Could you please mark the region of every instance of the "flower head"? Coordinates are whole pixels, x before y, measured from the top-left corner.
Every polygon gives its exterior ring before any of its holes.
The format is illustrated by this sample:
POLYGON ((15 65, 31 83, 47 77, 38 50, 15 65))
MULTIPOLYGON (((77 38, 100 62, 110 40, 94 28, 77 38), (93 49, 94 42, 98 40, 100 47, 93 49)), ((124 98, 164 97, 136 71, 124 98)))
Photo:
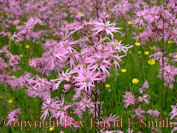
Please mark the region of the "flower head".
POLYGON ((20 114, 20 109, 18 109, 20 108, 16 109, 12 111, 8 114, 8 118, 7 116, 8 121, 6 125, 11 125, 11 122, 18 122, 18 120, 17 115, 20 114))
POLYGON ((126 108, 131 105, 134 105, 135 103, 135 98, 133 94, 131 93, 133 92, 130 92, 126 91, 123 97, 125 99, 123 100, 125 104, 124 107, 126 108))
POLYGON ((140 81, 136 78, 134 78, 133 80, 132 78, 132 83, 135 84, 136 84, 140 81))
POLYGON ((148 62, 149 65, 154 65, 155 64, 155 60, 153 59, 149 59, 148 62))
POLYGON ((94 21, 89 24, 91 24, 95 27, 92 28, 93 33, 94 31, 96 35, 97 34, 101 32, 106 32, 106 34, 111 35, 112 39, 114 38, 113 32, 114 33, 115 32, 119 32, 120 34, 120 31, 118 31, 122 28, 116 27, 116 23, 110 23, 110 21, 105 21, 101 20, 103 21, 94 21))

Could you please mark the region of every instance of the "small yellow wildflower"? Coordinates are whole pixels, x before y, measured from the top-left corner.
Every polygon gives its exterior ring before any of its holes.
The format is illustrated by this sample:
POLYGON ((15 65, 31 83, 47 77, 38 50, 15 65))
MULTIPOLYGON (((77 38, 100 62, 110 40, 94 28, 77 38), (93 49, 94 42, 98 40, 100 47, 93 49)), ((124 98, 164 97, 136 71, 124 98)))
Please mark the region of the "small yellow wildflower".
POLYGON ((20 41, 17 40, 15 40, 15 44, 16 44, 20 41))
POLYGON ((56 128, 53 126, 49 128, 49 131, 52 131, 56 128))
POLYGON ((133 22, 132 21, 128 21, 128 25, 133 25, 133 22))
POLYGON ((111 10, 111 8, 108 8, 109 13, 111 10))
POLYGON ((153 47, 150 47, 151 50, 153 50, 153 47))
POLYGON ((140 42, 136 42, 135 44, 136 46, 140 46, 141 45, 140 42))
POLYGON ((143 52, 139 51, 138 50, 138 54, 141 54, 143 52))
POLYGON ((92 4, 89 4, 89 8, 92 8, 92 4))
POLYGON ((132 83, 135 84, 136 84, 140 81, 136 78, 134 78, 133 80, 132 78, 132 83))
POLYGON ((168 44, 172 44, 173 42, 174 41, 170 40, 169 39, 168 44))
POLYGON ((27 22, 23 22, 24 26, 26 23, 27 22))
POLYGON ((23 56, 21 53, 20 55, 21 59, 23 56))
POLYGON ((78 12, 78 15, 81 16, 82 15, 82 11, 78 12))
POLYGON ((12 104, 13 100, 14 99, 10 99, 9 98, 8 103, 12 104))
POLYGON ((70 110, 70 114, 73 114, 72 110, 71 112, 70 110))
POLYGON ((144 29, 142 25, 140 28, 142 31, 144 29))
POLYGON ((110 84, 106 84, 105 86, 106 88, 110 88, 110 84))
POLYGON ((29 45, 25 45, 25 48, 29 49, 30 46, 29 45))
POLYGON ((87 64, 83 64, 83 67, 87 66, 85 65, 87 64))
POLYGON ((149 55, 149 51, 145 51, 144 53, 145 55, 149 55))
POLYGON ((17 24, 16 29, 18 29, 19 25, 18 26, 17 24))
POLYGON ((124 73, 127 71, 124 67, 122 70, 121 68, 121 72, 124 73))
POLYGON ((8 36, 9 37, 11 37, 11 33, 9 31, 8 36))
POLYGON ((155 64, 155 60, 153 59, 149 59, 148 62, 149 65, 154 65, 155 64))

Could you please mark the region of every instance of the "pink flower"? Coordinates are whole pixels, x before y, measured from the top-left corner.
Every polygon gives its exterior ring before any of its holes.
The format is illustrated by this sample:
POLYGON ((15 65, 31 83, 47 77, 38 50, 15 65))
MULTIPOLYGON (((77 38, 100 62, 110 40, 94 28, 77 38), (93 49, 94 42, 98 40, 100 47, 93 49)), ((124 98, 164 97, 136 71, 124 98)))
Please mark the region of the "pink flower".
POLYGON ((89 93, 90 93, 93 87, 95 87, 95 86, 94 82, 97 81, 101 80, 101 78, 97 77, 101 74, 98 72, 97 73, 91 70, 90 69, 89 67, 85 69, 85 67, 84 69, 82 65, 81 67, 80 67, 74 70, 78 73, 78 76, 75 76, 73 77, 75 85, 79 88, 76 90, 80 91, 83 90, 89 93))
POLYGON ((41 108, 43 113, 41 117, 39 118, 45 120, 46 118, 49 114, 50 111, 52 113, 50 114, 55 114, 59 108, 59 100, 57 98, 51 99, 50 97, 46 99, 43 103, 41 108))
POLYGON ((71 89, 71 85, 69 84, 65 84, 64 87, 65 91, 69 91, 71 89))
POLYGON ((145 101, 146 104, 149 104, 149 100, 148 99, 149 95, 145 94, 144 93, 143 97, 139 96, 138 99, 139 102, 145 101))
POLYGON ((171 120, 177 116, 177 104, 175 105, 171 105, 172 110, 169 115, 172 116, 170 118, 171 120))
POLYGON ((122 52, 126 55, 129 49, 130 48, 134 47, 132 45, 128 46, 130 45, 124 45, 120 42, 122 41, 114 40, 108 43, 111 45, 113 45, 113 49, 114 49, 120 53, 122 52))
POLYGON ((52 89, 55 90, 57 90, 59 86, 61 83, 61 82, 65 81, 69 82, 71 77, 72 72, 69 72, 69 70, 65 71, 67 72, 62 71, 61 75, 59 72, 58 77, 58 78, 54 80, 52 80, 50 81, 55 83, 52 89))
POLYGON ((32 97, 36 97, 37 95, 37 97, 45 99, 51 96, 50 89, 52 88, 52 84, 46 79, 41 78, 37 76, 38 75, 32 77, 32 75, 30 75, 27 80, 25 86, 28 88, 24 91, 26 92, 28 96, 32 97))
POLYGON ((106 32, 106 34, 111 35, 112 39, 114 38, 113 32, 119 32, 120 34, 120 31, 119 31, 121 28, 116 27, 116 23, 110 23, 110 21, 105 21, 101 20, 103 21, 94 21, 89 23, 94 26, 91 30, 95 33, 93 34, 99 34, 97 33, 104 32, 102 33, 106 32))
POLYGON ((5 125, 11 125, 11 122, 18 122, 18 120, 17 115, 20 114, 20 109, 18 109, 20 108, 16 109, 9 113, 7 118, 8 120, 7 124, 5 125))
POLYGON ((116 113, 115 115, 109 114, 111 115, 107 118, 105 118, 103 119, 102 117, 102 121, 99 121, 99 126, 105 126, 105 122, 106 123, 106 127, 104 128, 109 128, 107 129, 111 128, 111 123, 114 122, 118 121, 119 116, 116 116, 116 113))
POLYGON ((158 117, 160 114, 161 113, 157 110, 152 111, 154 110, 148 110, 147 113, 153 117, 158 117))
POLYGON ((126 108, 131 105, 134 105, 135 103, 135 98, 133 94, 131 93, 133 92, 130 92, 126 91, 124 97, 123 95, 124 100, 123 100, 125 104, 124 107, 126 108))
POLYGON ((51 118, 55 117, 58 121, 58 118, 60 118, 60 123, 63 123, 63 121, 65 117, 66 114, 67 116, 67 112, 68 108, 72 107, 72 105, 65 105, 64 95, 63 97, 62 95, 61 100, 60 102, 59 100, 59 104, 57 106, 57 110, 51 117, 51 118))
POLYGON ((141 114, 146 112, 143 110, 141 110, 141 105, 136 109, 134 109, 135 115, 132 116, 134 117, 138 117, 136 118, 141 119, 146 118, 141 114))

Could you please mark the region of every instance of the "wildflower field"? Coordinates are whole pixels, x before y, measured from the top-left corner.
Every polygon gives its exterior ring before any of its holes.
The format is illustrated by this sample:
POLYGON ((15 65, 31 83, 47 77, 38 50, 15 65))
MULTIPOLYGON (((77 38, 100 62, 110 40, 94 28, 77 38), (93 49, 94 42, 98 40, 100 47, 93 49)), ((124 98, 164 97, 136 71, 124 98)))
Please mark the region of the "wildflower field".
POLYGON ((0 105, 0 133, 64 133, 171 133, 177 133, 177 44, 177 0, 0 0, 0 105))

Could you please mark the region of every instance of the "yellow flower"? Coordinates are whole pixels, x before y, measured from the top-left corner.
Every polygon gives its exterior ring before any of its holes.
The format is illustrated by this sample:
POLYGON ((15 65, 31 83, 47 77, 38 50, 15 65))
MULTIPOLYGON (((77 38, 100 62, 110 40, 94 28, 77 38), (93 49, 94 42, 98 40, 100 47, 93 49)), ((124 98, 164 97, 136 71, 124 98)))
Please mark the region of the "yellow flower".
POLYGON ((124 67, 122 70, 121 68, 121 72, 124 73, 127 71, 124 67))
POLYGON ((16 30, 19 26, 18 24, 16 27, 16 30))
POLYGON ((11 37, 11 33, 9 31, 8 36, 9 37, 11 37))
POLYGON ((78 12, 78 15, 81 16, 82 15, 82 11, 78 12))
POLYGON ((25 48, 29 49, 30 46, 29 45, 25 45, 25 48))
POLYGON ((21 53, 20 55, 21 59, 23 56, 21 53))
POLYGON ((172 44, 173 42, 174 41, 170 40, 169 39, 168 44, 172 44))
POLYGON ((71 112, 70 110, 70 114, 73 114, 72 110, 71 112))
POLYGON ((56 128, 53 126, 49 128, 49 131, 52 131, 56 128))
POLYGON ((106 88, 110 88, 110 84, 106 84, 105 86, 106 88))
POLYGON ((15 40, 15 44, 16 44, 20 41, 17 40, 15 40))
POLYGON ((141 45, 140 42, 136 42, 135 44, 136 46, 140 46, 141 45))
POLYGON ((155 60, 153 59, 149 59, 148 62, 149 65, 154 65, 155 64, 155 60))
POLYGON ((140 28, 141 30, 144 29, 142 25, 140 28))
POLYGON ((176 56, 177 58, 177 55, 175 55, 176 56))
POLYGON ((111 10, 111 8, 108 8, 109 13, 111 10))
POLYGON ((9 98, 8 103, 12 104, 13 100, 14 99, 10 99, 9 98))
POLYGON ((150 47, 151 50, 153 50, 153 47, 150 47))
POLYGON ((92 4, 89 4, 89 8, 92 8, 92 4))
POLYGON ((136 84, 140 81, 136 78, 134 78, 133 80, 132 78, 132 83, 135 84, 136 84))
POLYGON ((128 25, 133 25, 133 22, 132 21, 128 21, 128 25))
POLYGON ((143 52, 139 51, 138 50, 138 54, 141 54, 143 52))
POLYGON ((26 23, 27 22, 23 22, 24 26, 26 23))
POLYGON ((145 55, 149 55, 149 51, 145 51, 144 53, 145 55))

